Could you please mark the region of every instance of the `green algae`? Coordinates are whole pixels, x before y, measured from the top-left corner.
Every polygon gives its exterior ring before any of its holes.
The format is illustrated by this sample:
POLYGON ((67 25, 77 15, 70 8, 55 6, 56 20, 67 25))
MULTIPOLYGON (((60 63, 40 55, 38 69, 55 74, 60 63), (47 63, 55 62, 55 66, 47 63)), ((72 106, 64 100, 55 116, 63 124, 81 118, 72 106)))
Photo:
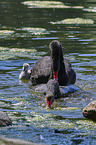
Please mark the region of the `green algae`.
POLYGON ((22 4, 26 5, 30 8, 72 8, 81 9, 85 7, 81 6, 72 6, 66 5, 62 2, 56 1, 24 1, 26 2, 22 2, 22 4))
POLYGON ((94 121, 88 120, 80 120, 76 122, 76 123, 78 127, 76 128, 80 129, 89 130, 96 130, 96 123, 94 121))
POLYGON ((63 2, 53 1, 24 1, 26 2, 22 2, 22 4, 27 5, 31 8, 70 8, 70 6, 67 6, 62 3, 63 2))
POLYGON ((37 51, 34 49, 27 49, 21 48, 23 49, 17 48, 13 48, 9 50, 11 51, 9 52, 30 52, 28 53, 32 52, 35 53, 37 51))
POLYGON ((44 52, 40 52, 42 53, 35 51, 37 50, 33 49, 28 48, 30 49, 26 48, 12 48, 4 47, 0 47, 0 60, 4 60, 17 59, 23 58, 28 59, 26 58, 33 59, 37 59, 41 58, 42 55, 47 54, 44 52))
POLYGON ((94 21, 90 19, 76 18, 67 18, 69 19, 65 19, 60 21, 55 22, 51 22, 49 23, 56 24, 93 24, 94 22, 94 21))
POLYGON ((22 101, 26 102, 26 98, 22 98, 19 96, 15 97, 12 97, 7 100, 14 101, 19 101, 19 104, 21 100, 22 101))
POLYGON ((0 47, 0 51, 6 51, 10 49, 7 47, 0 47))
POLYGON ((26 31, 32 34, 32 35, 35 34, 33 35, 38 35, 49 34, 49 33, 46 29, 42 28, 38 28, 30 27, 23 27, 22 30, 26 31))
POLYGON ((74 123, 71 123, 69 120, 69 122, 65 120, 55 120, 54 117, 57 116, 50 113, 46 114, 34 112, 32 112, 32 115, 35 117, 31 117, 29 116, 28 118, 28 115, 26 119, 28 119, 26 120, 32 123, 33 125, 34 123, 34 126, 38 128, 38 127, 41 128, 55 128, 53 129, 57 128, 62 129, 67 129, 65 128, 69 129, 74 127, 74 123))
POLYGON ((23 38, 24 37, 32 37, 34 35, 38 36, 39 35, 49 34, 49 33, 45 28, 41 28, 27 27, 21 27, 23 28, 19 28, 11 30, 6 30, 8 29, 4 30, 0 30, 0 38, 4 39, 4 38, 8 40, 14 40, 19 37, 23 38))
POLYGON ((13 39, 14 33, 14 31, 12 30, 0 30, 0 38, 4 39, 3 38, 9 39, 13 39))
POLYGON ((81 108, 75 107, 69 107, 65 108, 57 107, 56 110, 77 110, 81 108))
POLYGON ((13 34, 15 32, 11 30, 0 30, 0 37, 3 36, 9 36, 13 34))
POLYGON ((86 11, 91 12, 96 12, 96 7, 90 7, 89 8, 85 8, 82 10, 86 11))

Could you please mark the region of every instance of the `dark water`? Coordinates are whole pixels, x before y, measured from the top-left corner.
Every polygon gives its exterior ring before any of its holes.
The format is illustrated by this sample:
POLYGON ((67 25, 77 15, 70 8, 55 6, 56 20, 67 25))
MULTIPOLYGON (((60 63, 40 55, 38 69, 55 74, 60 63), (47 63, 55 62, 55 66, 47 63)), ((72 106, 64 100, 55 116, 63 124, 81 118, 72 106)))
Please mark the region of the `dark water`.
POLYGON ((23 139, 38 143, 47 143, 50 145, 75 145, 79 144, 86 145, 96 145, 96 123, 90 120, 83 118, 82 114, 82 110, 90 101, 95 100, 96 94, 96 29, 96 0, 67 0, 63 3, 70 7, 66 8, 30 8, 26 5, 22 4, 20 0, 7 0, 3 1, 1 0, 0 3, 0 110, 5 111, 13 121, 13 125, 9 127, 4 127, 0 128, 0 135, 6 137, 23 139), (51 110, 46 110, 45 97, 43 94, 40 94, 33 91, 30 82, 23 82, 19 81, 18 77, 22 69, 23 63, 28 62, 31 69, 33 65, 41 56, 49 55, 49 43, 55 39, 60 41, 63 47, 64 56, 69 59, 77 75, 76 85, 81 88, 81 91, 71 94, 65 98, 59 99, 55 101, 51 110), (63 20, 68 18, 78 18, 89 19, 93 20, 94 24, 55 24, 49 23, 63 20), (34 32, 32 28, 44 28, 42 29, 34 30, 34 32), (77 8, 74 6, 79 6, 77 8))

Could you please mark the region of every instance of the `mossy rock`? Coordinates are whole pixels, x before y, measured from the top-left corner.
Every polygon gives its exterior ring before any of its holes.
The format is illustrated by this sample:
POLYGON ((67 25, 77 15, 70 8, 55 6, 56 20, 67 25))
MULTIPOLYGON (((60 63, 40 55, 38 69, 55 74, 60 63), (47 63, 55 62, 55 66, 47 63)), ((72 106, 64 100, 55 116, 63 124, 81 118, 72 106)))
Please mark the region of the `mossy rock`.
POLYGON ((7 126, 12 125, 12 121, 11 120, 5 112, 1 111, 0 112, 0 127, 5 126, 7 126))
POLYGON ((92 120, 96 121, 96 100, 94 101, 93 101, 90 103, 84 108, 82 112, 84 117, 88 118, 92 120))

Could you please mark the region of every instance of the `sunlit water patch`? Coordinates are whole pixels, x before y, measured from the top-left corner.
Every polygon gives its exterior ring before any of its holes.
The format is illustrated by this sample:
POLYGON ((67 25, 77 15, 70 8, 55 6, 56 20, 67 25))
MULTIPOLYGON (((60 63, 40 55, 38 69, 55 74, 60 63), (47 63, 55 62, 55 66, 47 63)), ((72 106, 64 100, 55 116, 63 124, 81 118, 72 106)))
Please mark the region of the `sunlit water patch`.
MULTIPOLYGON (((85 54, 77 54, 77 56, 75 55, 77 62, 75 62, 75 68, 78 73, 77 78, 77 83, 79 80, 79 84, 80 88, 84 89, 83 90, 95 93, 96 91, 95 92, 96 86, 96 55, 94 52, 93 54, 89 53, 87 55, 87 53, 85 54)), ((95 99, 95 95, 93 95, 94 100, 95 99)))

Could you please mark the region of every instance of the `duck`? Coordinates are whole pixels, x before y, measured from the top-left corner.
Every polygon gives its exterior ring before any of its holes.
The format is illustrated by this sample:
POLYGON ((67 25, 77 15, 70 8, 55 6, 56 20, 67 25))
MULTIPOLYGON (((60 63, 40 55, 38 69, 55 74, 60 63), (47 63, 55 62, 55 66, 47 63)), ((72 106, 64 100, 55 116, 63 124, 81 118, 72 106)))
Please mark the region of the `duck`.
POLYGON ((23 65, 23 69, 19 76, 19 80, 30 80, 31 72, 31 70, 29 70, 29 64, 28 63, 24 63, 23 65))
POLYGON ((34 85, 46 83, 51 79, 53 79, 57 80, 60 86, 65 86, 69 84, 74 84, 76 80, 76 74, 72 67, 71 63, 63 56, 63 52, 62 47, 59 41, 55 40, 51 41, 53 42, 50 42, 49 46, 50 50, 50 56, 45 56, 39 59, 34 65, 31 70, 31 74, 30 79, 32 83, 32 85, 34 85))

